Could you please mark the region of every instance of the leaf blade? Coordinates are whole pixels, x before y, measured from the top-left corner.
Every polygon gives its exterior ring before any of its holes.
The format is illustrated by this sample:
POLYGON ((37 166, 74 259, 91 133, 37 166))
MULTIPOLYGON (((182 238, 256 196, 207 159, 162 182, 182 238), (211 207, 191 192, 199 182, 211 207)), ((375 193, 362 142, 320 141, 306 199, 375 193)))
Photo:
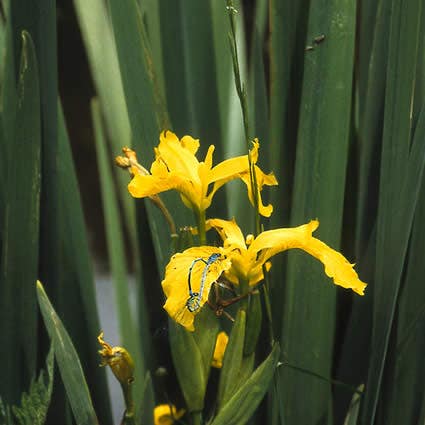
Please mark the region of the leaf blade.
POLYGON ((37 280, 37 295, 40 308, 47 329, 54 346, 55 355, 59 368, 76 421, 78 425, 93 425, 98 423, 82 368, 77 353, 69 336, 60 319, 57 315, 47 296, 41 283, 37 280))

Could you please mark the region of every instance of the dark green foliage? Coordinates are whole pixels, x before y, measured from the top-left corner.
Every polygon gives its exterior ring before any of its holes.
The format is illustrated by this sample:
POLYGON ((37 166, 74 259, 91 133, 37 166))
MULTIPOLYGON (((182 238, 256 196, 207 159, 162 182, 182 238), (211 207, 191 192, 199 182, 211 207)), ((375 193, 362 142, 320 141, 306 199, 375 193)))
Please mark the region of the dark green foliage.
POLYGON ((30 387, 28 394, 24 393, 22 395, 21 406, 13 406, 12 411, 19 425, 43 425, 45 422, 47 411, 49 406, 53 387, 54 359, 53 352, 54 354, 53 346, 51 346, 46 362, 46 371, 42 370, 37 380, 32 381, 30 387))
POLYGON ((0 346, 0 355, 3 361, 3 370, 0 382, 0 392, 4 401, 10 404, 19 402, 21 388, 27 388, 36 371, 37 347, 37 311, 35 293, 33 284, 37 278, 38 256, 40 182, 40 153, 41 133, 40 122, 38 69, 32 37, 26 32, 22 32, 22 51, 20 63, 19 82, 16 91, 16 119, 13 131, 14 139, 10 144, 14 160, 6 162, 7 176, 3 221, 1 225, 3 246, 0 267, 0 333, 4 341, 0 346), (24 364, 20 363, 23 358, 24 364))
MULTIPOLYGON (((425 159, 425 8, 422 1, 380 0, 279 0, 233 3, 241 78, 247 94, 250 136, 260 138, 259 166, 276 174, 280 186, 263 190, 264 201, 273 203, 274 214, 260 223, 265 229, 299 225, 316 218, 321 222, 315 236, 343 252, 369 286, 362 298, 334 286, 316 261, 296 252, 274 260, 268 279, 273 324, 269 322, 263 291, 252 295, 250 308, 239 312, 234 325, 205 308, 197 317, 197 330, 190 334, 173 322, 167 329, 160 283, 175 244, 163 217, 149 201, 131 199, 126 189, 129 173, 113 168, 113 159, 125 144, 136 150, 140 163, 149 169, 161 130, 172 129, 180 137, 188 133, 201 141, 198 157, 202 161, 209 145, 215 144, 214 163, 247 152, 243 121, 235 88, 229 39, 228 11, 224 0, 73 0, 96 92, 94 123, 109 255, 116 291, 122 341, 136 361, 136 404, 142 423, 151 425, 154 404, 168 402, 186 409, 185 423, 210 419, 211 425, 255 423, 278 425, 377 425, 422 424, 425 419, 424 319, 425 159), (210 372, 215 338, 221 327, 232 330, 222 370, 210 372), (134 272, 138 301, 134 312, 127 286, 128 274, 134 272), (152 371, 160 365, 170 372, 159 385, 152 371), (269 403, 256 408, 269 389, 269 403)), ((112 424, 104 370, 98 368, 97 337, 99 330, 91 262, 80 195, 64 117, 58 102, 57 25, 61 25, 60 1, 3 0, 0 18, 0 331, 1 339, 0 424, 41 425, 47 415, 47 423, 112 424), (47 291, 38 285, 39 302, 60 370, 53 383, 53 359, 50 351, 46 372, 40 370, 50 344, 39 319, 34 282, 41 279, 47 291)), ((220 191, 206 215, 228 219, 234 214, 244 233, 253 232, 254 215, 241 182, 233 183, 220 191)), ((194 218, 175 193, 160 195, 177 223, 180 251, 196 242, 197 237, 178 227, 194 225, 194 218)), ((211 244, 221 243, 209 232, 211 244)))
POLYGON ((68 399, 77 425, 93 425, 98 423, 86 381, 83 372, 80 361, 68 333, 56 313, 47 296, 41 283, 37 281, 37 294, 39 306, 48 332, 54 348, 55 358, 58 364, 63 383, 66 389, 68 399))

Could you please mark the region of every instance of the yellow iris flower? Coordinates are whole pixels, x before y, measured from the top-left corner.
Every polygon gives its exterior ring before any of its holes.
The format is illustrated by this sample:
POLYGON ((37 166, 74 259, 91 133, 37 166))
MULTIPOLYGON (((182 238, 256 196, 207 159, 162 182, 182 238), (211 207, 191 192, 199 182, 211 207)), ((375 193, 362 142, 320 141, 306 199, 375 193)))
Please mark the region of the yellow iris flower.
POLYGON ((175 421, 179 419, 184 415, 185 411, 183 408, 178 411, 174 405, 163 404, 157 405, 154 409, 154 425, 172 425, 175 421))
MULTIPOLYGON (((133 197, 140 198, 152 196, 159 193, 173 189, 177 190, 181 195, 182 200, 185 205, 198 213, 204 211, 210 206, 213 196, 219 188, 229 181, 238 178, 242 179, 247 186, 249 199, 253 202, 253 198, 250 179, 248 155, 240 156, 226 160, 213 167, 212 164, 214 145, 210 145, 205 158, 203 162, 199 162, 195 155, 199 147, 199 140, 186 136, 180 139, 170 131, 163 131, 160 135, 160 143, 155 149, 155 160, 152 164, 149 174, 136 173, 127 188, 133 197), (213 185, 211 191, 209 185, 213 185)), ((277 185, 277 180, 273 174, 264 174, 258 166, 254 165, 257 183, 259 210, 260 214, 269 217, 274 209, 271 205, 264 206, 261 201, 260 192, 264 185, 277 185)), ((259 144, 256 139, 250 153, 252 163, 257 163, 259 144)))
POLYGON ((206 246, 189 248, 182 253, 178 253, 173 255, 166 268, 165 277, 162 283, 163 290, 167 298, 164 308, 173 319, 190 331, 194 331, 194 318, 202 306, 207 302, 209 293, 212 285, 218 279, 221 274, 231 266, 230 260, 226 256, 222 248, 206 246), (194 295, 193 299, 197 305, 191 312, 188 303, 191 298, 189 288, 189 273, 190 275, 191 290, 194 295), (217 255, 217 260, 213 262, 206 268, 206 263, 201 261, 194 262, 201 259, 207 262, 212 255, 217 255), (204 270, 205 275, 203 279, 204 270))
POLYGON ((318 227, 320 222, 313 220, 307 224, 292 228, 283 228, 265 231, 254 238, 251 234, 245 239, 240 228, 234 220, 230 221, 218 219, 209 219, 206 227, 213 227, 218 231, 224 243, 224 252, 229 252, 228 256, 231 260, 231 267, 225 271, 226 278, 236 284, 241 280, 248 282, 250 286, 254 286, 263 279, 263 266, 273 256, 280 252, 290 249, 301 249, 314 257, 323 263, 326 275, 332 278, 335 284, 354 291, 360 295, 364 295, 364 290, 367 285, 359 279, 357 274, 353 267, 344 256, 313 236, 312 234, 318 227))
POLYGON ((207 223, 207 227, 216 229, 223 240, 223 247, 213 247, 209 246, 193 247, 173 256, 166 268, 165 278, 162 283, 163 289, 167 298, 164 308, 173 319, 190 331, 194 331, 194 317, 208 300, 209 292, 213 284, 223 274, 226 279, 234 284, 238 284, 242 281, 247 282, 252 288, 263 279, 263 265, 267 266, 270 258, 280 252, 290 249, 301 249, 314 257, 323 263, 326 275, 332 278, 335 284, 354 291, 360 295, 364 295, 364 290, 367 285, 359 279, 358 275, 345 257, 312 235, 319 225, 318 220, 312 220, 307 224, 292 228, 282 228, 263 232, 255 238, 249 234, 246 239, 236 222, 218 219, 209 219, 207 223), (209 264, 208 259, 215 255, 213 263, 209 264), (195 299, 196 308, 192 307, 195 299), (189 289, 189 274, 191 286, 189 289))

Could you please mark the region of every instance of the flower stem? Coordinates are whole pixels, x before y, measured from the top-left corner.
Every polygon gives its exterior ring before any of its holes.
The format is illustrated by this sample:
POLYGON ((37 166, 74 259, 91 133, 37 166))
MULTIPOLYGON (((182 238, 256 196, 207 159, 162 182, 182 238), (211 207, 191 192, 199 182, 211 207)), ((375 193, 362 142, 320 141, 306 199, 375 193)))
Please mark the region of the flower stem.
MULTIPOLYGON (((240 278, 239 282, 239 286, 241 295, 243 296, 248 294, 250 290, 249 285, 249 281, 247 280, 241 280, 240 278)), ((240 308, 245 310, 246 311, 248 307, 248 297, 246 296, 240 300, 240 308)))
POLYGON ((164 203, 158 195, 154 195, 149 197, 149 198, 159 209, 162 213, 167 222, 168 225, 170 230, 171 237, 176 237, 177 233, 176 232, 176 227, 173 218, 171 214, 167 208, 164 203))
POLYGON ((197 215, 198 227, 199 242, 200 246, 205 245, 206 245, 206 221, 205 210, 201 210, 203 211, 198 211, 197 215))
POLYGON ((254 220, 255 224, 255 234, 257 235, 261 232, 261 227, 259 209, 258 188, 255 170, 255 165, 252 160, 250 155, 251 143, 251 134, 248 117, 247 96, 245 86, 242 82, 240 72, 238 52, 236 38, 236 22, 235 15, 237 12, 233 5, 233 0, 227 0, 227 7, 231 30, 229 36, 232 59, 235 84, 237 93, 240 101, 244 126, 245 136, 248 152, 249 170, 250 174, 251 188, 255 212, 254 220))
POLYGON ((274 335, 272 319, 272 312, 270 299, 268 287, 267 270, 266 272, 264 265, 263 268, 264 277, 266 281, 264 285, 262 285, 263 296, 266 313, 267 317, 269 333, 270 341, 271 346, 273 346, 275 341, 274 340, 274 335))
POLYGON ((135 425, 134 410, 134 405, 132 391, 132 387, 131 383, 126 383, 121 385, 124 397, 126 408, 123 419, 122 424, 127 425, 135 425))
POLYGON ((192 424, 195 425, 201 425, 202 423, 202 412, 198 411, 191 413, 192 419, 192 424))

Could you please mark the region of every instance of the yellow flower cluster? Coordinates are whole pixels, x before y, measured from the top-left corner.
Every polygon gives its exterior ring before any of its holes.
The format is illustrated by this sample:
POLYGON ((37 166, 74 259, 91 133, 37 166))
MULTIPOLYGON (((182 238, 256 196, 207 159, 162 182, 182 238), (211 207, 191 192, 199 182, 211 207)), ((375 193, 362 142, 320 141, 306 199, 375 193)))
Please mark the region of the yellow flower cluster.
MULTIPOLYGON (((128 189, 132 196, 138 198, 148 197, 166 191, 173 189, 177 190, 181 195, 182 200, 185 205, 198 213, 204 211, 211 205, 212 199, 219 188, 229 181, 239 178, 246 184, 249 198, 253 203, 253 194, 251 188, 249 162, 248 155, 240 156, 226 160, 213 167, 213 159, 214 145, 210 146, 203 162, 199 162, 196 156, 199 146, 199 140, 194 139, 190 136, 185 136, 180 140, 172 131, 163 131, 160 136, 160 142, 155 151, 155 159, 150 169, 150 174, 137 173, 129 184, 128 189)), ((277 180, 273 174, 264 174, 259 167, 255 165, 255 170, 258 191, 259 209, 260 214, 269 217, 273 210, 272 205, 264 206, 261 201, 260 192, 264 185, 277 185, 277 180)), ((258 157, 259 142, 255 140, 251 154, 251 160, 256 164, 258 157)))
MULTIPOLYGON (((256 237, 249 235, 245 237, 235 220, 209 219, 203 225, 208 229, 214 228, 222 238, 223 247, 203 246, 190 248, 173 256, 167 266, 162 286, 167 299, 164 306, 169 315, 189 331, 194 331, 194 318, 204 304, 208 302, 209 293, 214 283, 222 279, 237 287, 243 282, 245 286, 253 288, 264 279, 263 270, 271 267, 270 259, 276 254, 291 249, 301 249, 323 263, 326 275, 333 279, 334 284, 350 289, 363 296, 366 284, 360 280, 353 267, 344 256, 312 235, 319 225, 318 220, 313 220, 306 224, 292 228, 283 228, 264 231, 256 237)), ((259 144, 256 139, 249 154, 224 161, 213 167, 212 160, 214 145, 210 146, 203 162, 199 162, 195 155, 199 147, 199 141, 187 135, 180 140, 171 131, 161 132, 159 145, 155 150, 155 159, 148 174, 136 173, 128 187, 131 194, 136 197, 152 196, 166 190, 175 189, 180 193, 184 204, 198 213, 206 210, 210 205, 215 192, 228 181, 239 178, 247 185, 248 196, 252 203, 254 198, 251 182, 251 170, 255 170, 255 179, 259 214, 269 217, 273 210, 272 205, 263 206, 260 194, 263 187, 278 184, 273 174, 264 174, 257 165, 259 144)))

